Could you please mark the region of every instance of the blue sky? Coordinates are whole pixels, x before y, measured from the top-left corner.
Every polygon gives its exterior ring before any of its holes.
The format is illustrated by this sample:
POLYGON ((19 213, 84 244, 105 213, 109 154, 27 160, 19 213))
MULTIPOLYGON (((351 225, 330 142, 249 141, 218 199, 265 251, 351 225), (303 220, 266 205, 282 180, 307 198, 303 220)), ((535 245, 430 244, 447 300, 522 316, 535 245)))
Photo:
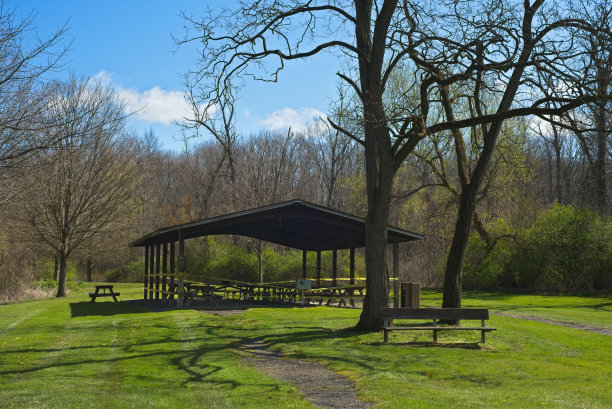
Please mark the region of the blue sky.
MULTIPOLYGON (((211 7, 225 2, 215 1, 177 0, 171 1, 109 0, 97 2, 90 1, 8 0, 4 4, 23 15, 36 11, 35 23, 43 39, 68 20, 67 41, 72 41, 71 51, 65 59, 66 71, 55 75, 66 76, 71 72, 87 77, 98 77, 110 82, 127 102, 129 108, 142 109, 129 123, 129 128, 141 134, 151 127, 165 149, 181 150, 180 129, 171 122, 187 113, 183 100, 181 74, 195 63, 195 50, 184 48, 177 51, 170 34, 183 35, 184 21, 178 16, 182 10, 198 15, 207 5, 211 7)), ((322 55, 305 62, 289 63, 278 84, 249 82, 241 94, 237 109, 237 125, 241 132, 248 135, 263 129, 285 128, 290 125, 298 130, 315 115, 326 112, 330 101, 335 94, 337 63, 333 56, 322 55)))

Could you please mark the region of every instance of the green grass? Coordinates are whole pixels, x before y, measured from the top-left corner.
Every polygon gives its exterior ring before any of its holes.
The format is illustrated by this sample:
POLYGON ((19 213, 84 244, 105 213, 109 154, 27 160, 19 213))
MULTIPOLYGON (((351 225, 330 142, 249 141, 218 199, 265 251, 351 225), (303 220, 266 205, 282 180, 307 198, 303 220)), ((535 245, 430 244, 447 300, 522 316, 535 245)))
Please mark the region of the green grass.
MULTIPOLYGON (((499 330, 487 335, 487 345, 477 345, 479 333, 444 333, 439 336, 440 345, 432 346, 430 333, 391 333, 391 344, 382 344, 382 333, 358 334, 348 330, 357 320, 359 311, 324 307, 310 308, 255 308, 241 315, 218 317, 191 310, 151 313, 126 303, 101 302, 88 303, 87 289, 73 292, 65 299, 51 299, 0 306, 0 407, 73 408, 164 408, 168 407, 237 408, 312 408, 293 385, 268 378, 246 364, 238 347, 248 340, 261 339, 290 356, 316 361, 353 379, 362 399, 374 402, 378 408, 612 408, 612 339, 607 336, 560 326, 493 315, 490 321, 499 330)), ((589 324, 609 328, 612 324, 611 297, 547 297, 468 293, 464 299, 465 306, 486 306, 500 311, 579 321, 585 316, 589 324), (587 316, 592 309, 595 318, 587 316)), ((142 292, 138 286, 117 284, 123 300, 141 297, 142 292)), ((423 305, 439 305, 439 292, 423 291, 423 305)))
MULTIPOLYGON (((493 312, 542 318, 563 322, 583 324, 612 330, 612 299, 611 295, 585 296, 556 296, 524 295, 490 292, 474 292, 468 291, 463 294, 462 307, 479 307, 488 308, 493 312)), ((422 306, 442 306, 442 297, 438 290, 424 289, 422 293, 422 306)))

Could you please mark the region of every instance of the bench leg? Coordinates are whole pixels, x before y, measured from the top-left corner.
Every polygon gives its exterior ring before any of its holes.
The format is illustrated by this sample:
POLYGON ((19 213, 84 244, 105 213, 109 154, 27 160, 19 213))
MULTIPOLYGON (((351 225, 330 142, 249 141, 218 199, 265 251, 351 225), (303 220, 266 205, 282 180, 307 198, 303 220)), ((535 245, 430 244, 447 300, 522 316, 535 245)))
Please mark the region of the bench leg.
POLYGON ((438 330, 434 329, 433 332, 433 342, 436 343, 437 343, 437 334, 438 330))
POLYGON ((95 302, 96 296, 93 296, 91 300, 92 303, 95 302))
POLYGON ((388 341, 388 330, 386 329, 384 329, 384 343, 387 343, 388 341))
POLYGON ((119 302, 118 301, 115 295, 113 294, 112 296, 115 302, 119 302))
POLYGON ((485 343, 485 333, 486 333, 485 331, 481 331, 481 341, 484 345, 485 343))

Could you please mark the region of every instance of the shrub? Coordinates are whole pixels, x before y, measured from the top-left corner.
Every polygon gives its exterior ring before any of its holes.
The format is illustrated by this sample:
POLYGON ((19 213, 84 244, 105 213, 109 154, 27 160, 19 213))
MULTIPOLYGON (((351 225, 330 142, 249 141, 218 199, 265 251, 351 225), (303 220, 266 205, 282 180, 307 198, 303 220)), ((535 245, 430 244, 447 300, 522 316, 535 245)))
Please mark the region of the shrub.
POLYGON ((603 220, 591 212, 574 206, 565 206, 554 204, 551 208, 543 212, 531 226, 513 232, 499 220, 492 226, 488 226, 493 237, 515 237, 515 239, 497 239, 488 244, 478 236, 471 237, 467 248, 463 275, 464 287, 474 289, 517 288, 535 290, 561 292, 590 291, 612 291, 612 219, 603 220))
POLYGON ((513 261, 517 274, 517 278, 520 286, 557 291, 596 290, 610 289, 609 285, 612 261, 612 232, 610 220, 604 221, 591 212, 574 206, 564 206, 555 204, 538 219, 534 225, 520 233, 518 250, 513 261), (606 286, 606 278, 608 288, 597 288, 606 286))

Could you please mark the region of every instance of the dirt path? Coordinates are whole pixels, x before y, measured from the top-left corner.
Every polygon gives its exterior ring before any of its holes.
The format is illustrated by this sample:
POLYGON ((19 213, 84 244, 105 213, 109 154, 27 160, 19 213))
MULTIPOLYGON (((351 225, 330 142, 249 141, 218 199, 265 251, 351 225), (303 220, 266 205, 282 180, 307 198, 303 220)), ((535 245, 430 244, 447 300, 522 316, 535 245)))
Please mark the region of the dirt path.
POLYGON ((317 407, 336 409, 361 409, 371 408, 371 404, 361 401, 357 396, 353 383, 347 378, 332 371, 317 363, 296 359, 285 359, 281 354, 272 350, 261 340, 254 340, 243 345, 242 350, 249 353, 246 360, 258 370, 273 378, 295 384, 307 399, 317 407))
POLYGON ((492 313, 495 315, 504 316, 506 317, 517 318, 545 323, 579 329, 605 335, 612 336, 612 330, 580 324, 568 322, 553 320, 542 318, 514 314, 500 313, 492 313))

